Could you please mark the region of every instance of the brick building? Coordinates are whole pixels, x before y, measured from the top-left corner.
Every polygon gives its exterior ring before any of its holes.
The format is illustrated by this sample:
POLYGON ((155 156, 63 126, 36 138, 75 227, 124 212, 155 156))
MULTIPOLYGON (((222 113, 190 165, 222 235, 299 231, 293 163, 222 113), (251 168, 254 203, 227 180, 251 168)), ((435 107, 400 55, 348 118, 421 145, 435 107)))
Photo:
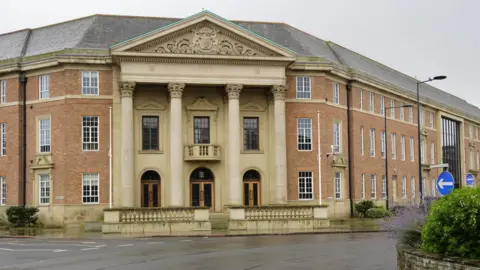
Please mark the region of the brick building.
POLYGON ((110 207, 209 206, 212 212, 223 212, 227 205, 312 204, 328 204, 330 216, 338 218, 350 216, 352 203, 363 199, 386 200, 385 157, 389 160, 388 197, 391 203, 400 203, 419 198, 420 182, 425 195, 437 195, 433 183, 442 169, 430 168, 431 164, 448 163, 458 187, 464 185, 464 174, 473 173, 476 177, 479 171, 478 132, 480 110, 463 100, 426 84, 421 84, 422 181, 419 181, 416 93, 416 80, 332 42, 324 41, 283 23, 230 21, 205 11, 183 19, 95 15, 36 29, 28 29, 0 35, 0 148, 0 212, 10 205, 26 204, 40 206, 42 222, 60 225, 71 222, 99 219, 103 209, 110 207), (385 137, 384 112, 387 118, 388 129, 385 137))

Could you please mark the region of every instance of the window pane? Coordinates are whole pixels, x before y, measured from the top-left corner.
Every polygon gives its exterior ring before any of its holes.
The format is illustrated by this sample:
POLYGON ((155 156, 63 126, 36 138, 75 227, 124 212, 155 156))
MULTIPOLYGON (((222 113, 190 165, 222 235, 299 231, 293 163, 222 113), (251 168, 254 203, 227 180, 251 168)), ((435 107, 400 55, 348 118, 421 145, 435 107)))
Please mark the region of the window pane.
POLYGON ((209 129, 209 117, 194 117, 194 144, 210 144, 209 129))
POLYGON ((159 117, 157 116, 143 116, 142 119, 142 149, 145 150, 159 150, 159 117))
POLYGON ((82 120, 83 140, 83 150, 86 151, 97 151, 99 146, 98 145, 98 117, 96 116, 84 116, 82 120))
POLYGON ((312 176, 312 172, 299 172, 299 178, 298 176, 299 186, 299 199, 313 199, 313 189, 312 176))
POLYGON ((302 119, 297 119, 297 124, 298 144, 298 150, 311 150, 312 148, 312 144, 311 140, 312 134, 312 120, 308 118, 300 118, 302 119))
POLYGON ((244 120, 244 150, 259 150, 259 126, 258 121, 259 121, 258 117, 245 117, 244 120))

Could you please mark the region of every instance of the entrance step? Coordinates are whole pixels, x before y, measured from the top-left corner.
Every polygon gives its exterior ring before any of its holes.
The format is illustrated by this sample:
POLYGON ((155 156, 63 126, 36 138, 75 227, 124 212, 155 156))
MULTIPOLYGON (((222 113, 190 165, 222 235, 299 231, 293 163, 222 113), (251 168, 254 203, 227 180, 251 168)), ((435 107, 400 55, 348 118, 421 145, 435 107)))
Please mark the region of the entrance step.
POLYGON ((212 230, 224 230, 228 229, 229 219, 229 215, 225 213, 212 212, 209 216, 210 217, 211 225, 212 230))

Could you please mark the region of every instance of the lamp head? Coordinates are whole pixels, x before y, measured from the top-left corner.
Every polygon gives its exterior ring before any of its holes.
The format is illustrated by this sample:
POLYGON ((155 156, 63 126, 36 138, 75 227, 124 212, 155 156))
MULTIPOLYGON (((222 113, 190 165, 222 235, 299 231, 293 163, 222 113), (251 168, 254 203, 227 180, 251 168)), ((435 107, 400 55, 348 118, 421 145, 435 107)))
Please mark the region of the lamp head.
POLYGON ((436 76, 432 79, 435 80, 443 80, 447 78, 447 77, 442 75, 440 76, 436 76))

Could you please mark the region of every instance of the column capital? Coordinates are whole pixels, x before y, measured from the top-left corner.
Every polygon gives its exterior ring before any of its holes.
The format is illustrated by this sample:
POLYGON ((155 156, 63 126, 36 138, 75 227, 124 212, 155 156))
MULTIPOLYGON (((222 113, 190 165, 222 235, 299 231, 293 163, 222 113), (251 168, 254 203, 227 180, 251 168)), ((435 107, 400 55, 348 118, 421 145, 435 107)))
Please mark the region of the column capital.
POLYGON ((286 96, 287 88, 285 85, 273 85, 271 89, 272 95, 273 93, 274 100, 285 100, 286 96))
POLYGON ((228 99, 239 99, 239 97, 240 93, 243 88, 243 85, 235 84, 227 84, 225 88, 226 91, 228 95, 228 99))
POLYGON ((168 85, 168 89, 170 93, 170 97, 173 98, 182 98, 183 91, 185 87, 185 83, 169 83, 168 85))
POLYGON ((134 82, 121 81, 120 83, 119 81, 119 89, 121 97, 133 97, 133 96, 135 89, 136 83, 134 82))

